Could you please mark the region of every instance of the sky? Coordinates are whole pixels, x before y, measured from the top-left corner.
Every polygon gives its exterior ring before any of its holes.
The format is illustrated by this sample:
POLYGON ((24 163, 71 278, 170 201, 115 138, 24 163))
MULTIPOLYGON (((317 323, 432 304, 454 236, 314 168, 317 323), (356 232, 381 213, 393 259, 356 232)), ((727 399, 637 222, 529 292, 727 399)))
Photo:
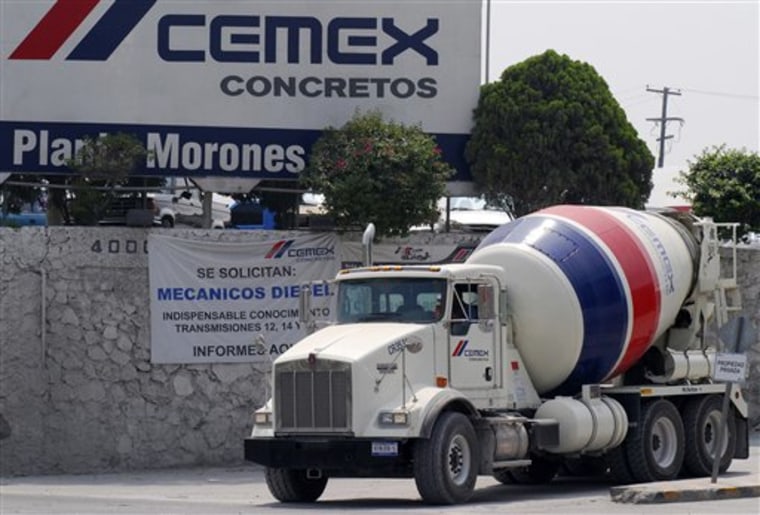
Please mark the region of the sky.
POLYGON ((669 122, 666 133, 675 136, 666 143, 665 168, 652 174, 656 187, 688 166, 704 149, 723 144, 730 148, 758 151, 760 140, 760 1, 655 1, 635 0, 621 1, 535 0, 529 1, 491 0, 488 79, 497 80, 505 68, 550 49, 593 66, 608 84, 612 93, 626 112, 629 120, 657 159, 659 148, 659 126, 645 118, 659 118, 662 113, 662 94, 646 92, 647 87, 660 90, 666 87, 681 92, 681 96, 669 95, 667 116, 683 118, 685 123, 669 122))

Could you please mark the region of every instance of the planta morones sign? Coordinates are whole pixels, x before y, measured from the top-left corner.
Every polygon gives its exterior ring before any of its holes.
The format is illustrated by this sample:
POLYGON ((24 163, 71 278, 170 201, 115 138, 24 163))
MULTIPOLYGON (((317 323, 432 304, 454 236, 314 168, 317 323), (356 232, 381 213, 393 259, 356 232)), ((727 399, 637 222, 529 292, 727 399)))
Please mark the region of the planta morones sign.
POLYGON ((152 152, 140 174, 244 177, 294 179, 305 166, 309 148, 327 126, 341 126, 358 110, 380 109, 388 120, 418 125, 436 137, 445 157, 459 171, 454 180, 468 180, 469 174, 462 155, 479 93, 482 2, 433 2, 422 0, 303 0, 299 1, 159 0, 0 0, 0 29, 3 35, 0 55, 0 171, 32 173, 67 173, 66 163, 85 136, 117 132, 135 133, 152 152))

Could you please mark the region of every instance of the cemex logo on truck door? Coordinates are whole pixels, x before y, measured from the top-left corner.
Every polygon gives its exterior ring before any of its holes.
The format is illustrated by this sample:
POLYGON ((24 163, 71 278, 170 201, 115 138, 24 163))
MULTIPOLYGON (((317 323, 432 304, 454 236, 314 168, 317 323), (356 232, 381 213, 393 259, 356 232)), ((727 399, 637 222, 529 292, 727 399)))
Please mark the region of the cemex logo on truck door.
MULTIPOLYGON (((50 60, 102 0, 58 0, 8 58, 15 60, 50 60)), ((65 60, 106 61, 120 44, 157 1, 155 0, 116 0, 68 56, 65 60)))

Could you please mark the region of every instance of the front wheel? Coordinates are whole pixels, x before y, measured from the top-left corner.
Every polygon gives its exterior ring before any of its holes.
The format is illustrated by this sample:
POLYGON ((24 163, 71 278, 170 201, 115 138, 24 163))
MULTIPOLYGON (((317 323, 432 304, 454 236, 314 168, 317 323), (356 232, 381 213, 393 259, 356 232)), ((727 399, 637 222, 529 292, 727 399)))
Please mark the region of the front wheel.
POLYGON ((265 474, 266 483, 270 492, 275 498, 281 502, 313 502, 317 500, 325 490, 327 482, 327 477, 323 475, 318 478, 308 478, 306 470, 301 470, 278 468, 267 468, 265 474))
POLYGON ((466 416, 457 412, 444 412, 435 424, 431 438, 417 441, 414 453, 414 475, 417 488, 423 500, 430 504, 455 504, 467 501, 472 495, 477 477, 479 460, 479 450, 473 426, 466 416))

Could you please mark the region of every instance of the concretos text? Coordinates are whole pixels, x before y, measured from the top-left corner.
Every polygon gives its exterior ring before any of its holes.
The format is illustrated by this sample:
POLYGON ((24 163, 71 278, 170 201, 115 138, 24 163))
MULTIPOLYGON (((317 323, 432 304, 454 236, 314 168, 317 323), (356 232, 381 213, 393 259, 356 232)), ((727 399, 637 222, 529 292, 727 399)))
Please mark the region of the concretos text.
POLYGON ((332 77, 323 78, 314 76, 302 77, 270 77, 257 75, 245 78, 238 75, 229 75, 222 79, 220 85, 221 91, 226 95, 233 97, 246 96, 251 97, 320 98, 342 98, 353 99, 374 98, 381 99, 391 97, 399 99, 430 99, 438 94, 436 79, 428 77, 415 80, 408 78, 352 77, 354 78, 332 77))

